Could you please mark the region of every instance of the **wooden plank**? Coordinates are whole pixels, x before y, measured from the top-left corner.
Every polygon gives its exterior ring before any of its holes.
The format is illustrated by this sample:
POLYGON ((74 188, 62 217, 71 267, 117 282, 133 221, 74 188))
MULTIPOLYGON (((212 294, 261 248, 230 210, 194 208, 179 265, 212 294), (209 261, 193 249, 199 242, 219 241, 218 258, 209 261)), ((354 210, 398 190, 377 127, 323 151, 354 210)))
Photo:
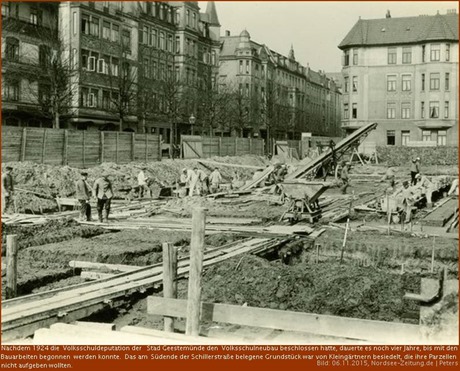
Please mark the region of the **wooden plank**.
MULTIPOLYGON (((162 247, 163 257, 163 294, 165 298, 177 298, 177 249, 172 244, 168 243, 163 243, 162 247)), ((174 318, 170 317, 164 317, 164 328, 165 332, 174 332, 174 318)))
POLYGON ((45 161, 46 143, 47 133, 47 129, 44 129, 43 134, 42 150, 41 148, 42 155, 41 162, 43 164, 45 161))
POLYGON ((21 159, 20 161, 24 162, 25 160, 26 152, 27 134, 27 130, 25 127, 22 132, 21 150, 21 159))
POLYGON ((215 161, 199 159, 197 162, 204 164, 214 165, 216 166, 233 167, 244 168, 260 170, 265 168, 262 166, 242 165, 239 164, 225 163, 215 161))
POLYGON ((17 258, 18 254, 17 235, 8 235, 6 239, 7 239, 7 253, 6 287, 5 298, 10 299, 16 297, 17 293, 17 258))
POLYGON ((77 261, 73 260, 69 262, 69 266, 73 268, 100 270, 116 271, 127 272, 138 270, 143 267, 137 266, 126 265, 118 264, 110 264, 93 262, 81 261, 77 261))
MULTIPOLYGON (((397 339, 400 344, 414 344, 423 343, 422 335, 419 326, 401 323, 367 320, 326 315, 287 311, 223 304, 205 303, 201 302, 201 320, 209 321, 290 331, 306 332, 318 335, 340 337, 378 342, 393 343, 397 339)), ((147 314, 152 315, 166 315, 184 318, 186 314, 186 300, 180 299, 167 299, 150 295, 147 300, 147 314)))

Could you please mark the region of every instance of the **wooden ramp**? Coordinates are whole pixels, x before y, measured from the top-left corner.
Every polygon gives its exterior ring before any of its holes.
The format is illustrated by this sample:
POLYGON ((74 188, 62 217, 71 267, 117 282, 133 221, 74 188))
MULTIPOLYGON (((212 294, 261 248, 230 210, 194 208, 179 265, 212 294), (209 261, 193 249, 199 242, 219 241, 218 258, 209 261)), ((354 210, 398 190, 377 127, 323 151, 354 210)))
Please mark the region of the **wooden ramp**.
POLYGON ((434 210, 425 217, 422 221, 423 225, 430 226, 441 227, 445 226, 448 220, 452 218, 455 213, 458 206, 458 199, 450 199, 444 203, 438 208, 434 210))

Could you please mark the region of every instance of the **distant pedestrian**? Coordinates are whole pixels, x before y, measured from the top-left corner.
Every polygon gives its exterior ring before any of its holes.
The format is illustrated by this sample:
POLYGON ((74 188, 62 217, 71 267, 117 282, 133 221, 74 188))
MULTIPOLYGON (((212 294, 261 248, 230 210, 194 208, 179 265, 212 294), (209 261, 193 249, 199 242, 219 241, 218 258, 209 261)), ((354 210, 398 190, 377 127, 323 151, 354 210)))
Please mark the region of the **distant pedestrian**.
POLYGON ((147 182, 150 178, 144 174, 146 173, 143 171, 147 169, 146 168, 142 168, 139 173, 137 178, 138 180, 138 198, 148 197, 152 196, 150 194, 150 189, 147 182))
POLYGON ((341 187, 340 187, 342 194, 346 194, 347 193, 347 189, 349 186, 349 177, 350 163, 346 162, 343 162, 342 167, 340 178, 342 183, 341 187))
POLYGON ((395 174, 394 169, 393 167, 389 167, 386 172, 383 178, 382 177, 382 181, 387 181, 390 188, 394 188, 395 184, 395 174))
POLYGON ((13 182, 12 171, 13 170, 11 166, 6 166, 4 175, 2 173, 2 191, 1 189, 2 214, 8 214, 13 203, 14 186, 13 182))
POLYGON ((97 199, 97 206, 98 216, 99 222, 108 222, 108 218, 110 213, 111 201, 113 197, 113 193, 112 184, 110 180, 110 176, 107 172, 103 176, 97 179, 93 187, 93 194, 97 199))
POLYGON ((411 185, 416 185, 417 181, 416 175, 420 173, 420 158, 418 157, 413 159, 411 165, 410 169, 411 177, 411 185))
POLYGON ((414 199, 414 195, 413 191, 410 186, 409 188, 409 184, 408 180, 403 182, 403 187, 404 187, 402 191, 403 201, 402 199, 404 214, 405 215, 404 222, 406 224, 410 222, 412 217, 412 205, 413 207, 415 201, 414 199))
POLYGON ((189 186, 189 196, 193 196, 195 192, 196 189, 198 194, 199 194, 197 188, 199 180, 199 177, 197 173, 197 168, 192 169, 194 170, 188 170, 187 173, 187 178, 186 182, 189 186))
POLYGON ((220 184, 221 184, 223 179, 222 176, 217 168, 214 168, 213 172, 210 175, 208 179, 209 179, 209 187, 210 193, 214 193, 218 192, 220 188, 220 184))
POLYGON ((75 182, 76 193, 76 197, 80 203, 80 221, 91 221, 91 210, 90 201, 92 192, 90 186, 87 182, 88 172, 82 172, 80 179, 75 182))

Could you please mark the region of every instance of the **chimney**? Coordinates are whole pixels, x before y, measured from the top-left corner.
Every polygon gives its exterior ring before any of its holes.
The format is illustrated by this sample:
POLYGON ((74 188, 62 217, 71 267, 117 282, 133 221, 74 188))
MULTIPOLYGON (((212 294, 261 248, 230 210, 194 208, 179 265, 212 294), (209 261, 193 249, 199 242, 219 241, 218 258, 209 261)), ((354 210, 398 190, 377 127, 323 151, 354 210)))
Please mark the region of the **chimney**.
POLYGON ((391 18, 390 10, 387 10, 386 17, 387 18, 391 18))
POLYGON ((226 30, 225 33, 226 36, 230 36, 231 34, 229 30, 226 30))

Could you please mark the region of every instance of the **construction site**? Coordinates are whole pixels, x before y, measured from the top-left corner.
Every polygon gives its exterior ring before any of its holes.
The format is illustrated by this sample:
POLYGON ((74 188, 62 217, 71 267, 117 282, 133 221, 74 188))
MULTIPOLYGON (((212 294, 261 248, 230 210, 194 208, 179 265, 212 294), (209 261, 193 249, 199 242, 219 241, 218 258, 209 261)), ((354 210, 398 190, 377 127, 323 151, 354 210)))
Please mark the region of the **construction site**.
POLYGON ((40 344, 160 344, 232 343, 458 344, 458 188, 458 153, 451 147, 445 149, 417 147, 363 154, 361 143, 378 124, 370 124, 331 144, 292 147, 289 143, 278 143, 272 156, 235 152, 234 156, 204 156, 202 148, 182 143, 181 158, 156 161, 135 160, 120 164, 104 161, 95 166, 72 166, 27 160, 23 155, 2 163, 2 171, 10 165, 15 188, 11 211, 2 215, 2 342, 40 344), (101 174, 110 174, 114 195, 109 219, 101 223, 96 219, 96 200, 92 198, 93 221, 81 221, 74 185, 84 167, 88 175, 88 183, 92 185, 101 174), (223 179, 217 192, 191 196, 177 185, 182 170, 195 168, 207 174, 217 168, 223 179), (407 207, 402 196, 411 180, 411 159, 419 156, 421 181, 410 186, 413 202, 407 207), (141 169, 149 178, 149 196, 141 198, 136 179, 141 169), (349 186, 343 189, 341 166, 349 166, 349 186))

